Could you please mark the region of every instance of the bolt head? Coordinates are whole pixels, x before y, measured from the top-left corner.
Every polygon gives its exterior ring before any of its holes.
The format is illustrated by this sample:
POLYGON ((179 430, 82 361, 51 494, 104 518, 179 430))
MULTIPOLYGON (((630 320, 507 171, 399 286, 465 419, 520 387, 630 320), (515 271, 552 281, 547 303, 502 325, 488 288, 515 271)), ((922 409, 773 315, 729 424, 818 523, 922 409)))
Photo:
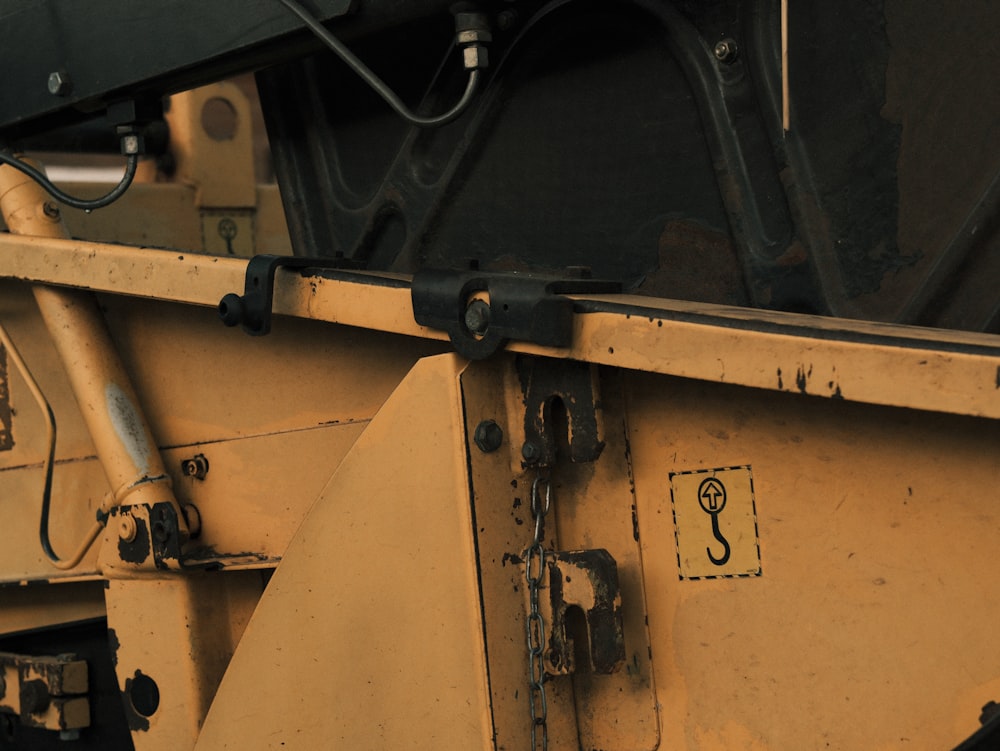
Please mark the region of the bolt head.
POLYGON ((479 423, 474 434, 474 441, 479 449, 485 453, 495 452, 501 445, 503 438, 503 432, 501 427, 493 420, 486 420, 479 423))
POLYGON ((72 84, 68 74, 64 71, 54 71, 49 74, 47 84, 47 88, 50 94, 57 96, 66 96, 71 92, 72 84))
POLYGON ((534 441, 526 441, 522 447, 522 456, 527 463, 536 463, 541 457, 541 449, 534 441))
POLYGON ((716 58, 721 62, 729 64, 736 60, 738 53, 738 46, 734 39, 725 39, 718 42, 715 46, 713 51, 716 58))
POLYGON ((135 540, 137 533, 137 526, 134 518, 129 515, 124 515, 119 517, 118 528, 119 537, 123 542, 130 543, 135 540))
POLYGON ((484 300, 476 299, 471 302, 466 309, 464 319, 465 325, 468 330, 473 333, 480 336, 485 334, 489 328, 491 316, 490 306, 484 300))

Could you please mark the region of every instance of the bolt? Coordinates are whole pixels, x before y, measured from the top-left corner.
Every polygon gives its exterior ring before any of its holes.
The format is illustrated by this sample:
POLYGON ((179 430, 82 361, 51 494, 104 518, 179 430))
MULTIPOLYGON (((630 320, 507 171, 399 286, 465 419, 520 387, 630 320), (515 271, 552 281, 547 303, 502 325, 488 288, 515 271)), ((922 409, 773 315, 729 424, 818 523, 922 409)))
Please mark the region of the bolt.
POLYGON ((135 540, 137 533, 137 526, 134 518, 129 515, 124 515, 120 517, 118 524, 119 539, 126 543, 130 543, 135 540))
POLYGON ((501 445, 503 437, 503 429, 493 420, 484 420, 477 425, 474 435, 474 441, 479 449, 485 453, 495 452, 501 445))
POLYGON ((526 441, 522 447, 522 455, 526 462, 530 464, 537 463, 541 457, 541 450, 537 443, 530 441, 526 441))
POLYGON ((152 530, 153 538, 160 544, 166 543, 170 535, 170 531, 166 523, 162 520, 158 520, 152 523, 152 530))
POLYGON ((464 320, 466 328, 471 332, 480 336, 485 334, 489 328, 491 315, 490 306, 484 300, 478 299, 474 299, 468 306, 465 312, 464 320))
POLYGON ((50 695, 47 686, 43 680, 35 679, 22 683, 19 696, 21 712, 31 714, 41 713, 48 708, 50 701, 50 695))
POLYGON ((58 219, 60 216, 60 210, 57 204, 47 200, 43 205, 43 212, 45 216, 51 219, 58 219))
POLYGON ((720 41, 714 46, 714 54, 718 61, 726 64, 730 64, 734 62, 738 55, 738 46, 735 40, 727 38, 720 41))
POLYGON ((203 480, 209 471, 209 464, 207 458, 202 454, 198 454, 193 457, 182 461, 181 466, 182 471, 185 476, 191 477, 199 480, 203 480))
POLYGON ((67 72, 63 70, 50 72, 47 83, 47 87, 50 94, 63 97, 69 95, 72 89, 72 82, 67 72))

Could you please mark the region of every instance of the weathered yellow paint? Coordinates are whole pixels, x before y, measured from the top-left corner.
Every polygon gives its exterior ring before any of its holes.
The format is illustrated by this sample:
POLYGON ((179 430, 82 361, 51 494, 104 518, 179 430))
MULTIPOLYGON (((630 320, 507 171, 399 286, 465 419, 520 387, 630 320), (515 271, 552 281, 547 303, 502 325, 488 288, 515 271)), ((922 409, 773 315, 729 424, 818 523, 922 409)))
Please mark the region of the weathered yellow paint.
MULTIPOLYGON (((852 401, 1000 418, 1000 391, 997 387, 1000 364, 1000 336, 863 322, 622 295, 615 298, 597 297, 577 298, 573 345, 562 350, 511 341, 507 350, 572 359, 643 371, 852 401)), ((70 241, 0 235, 0 275, 214 307, 225 293, 242 291, 247 261, 70 241)), ((277 270, 273 311, 279 314, 433 339, 447 339, 445 334, 415 324, 406 277, 399 286, 365 284, 364 278, 387 278, 391 275, 359 272, 335 278, 302 277, 297 271, 277 270)))
POLYGON ((323 747, 351 749, 488 748, 492 737, 484 647, 458 379, 462 363, 451 355, 420 360, 356 442, 307 516, 261 600, 222 683, 197 744, 198 751, 323 747))
POLYGON ((629 430, 657 694, 661 706, 664 750, 832 748, 952 748, 976 727, 980 707, 997 696, 1000 660, 985 649, 1000 612, 988 586, 1000 573, 990 532, 1000 521, 992 490, 1000 480, 1000 424, 993 421, 863 405, 634 373, 627 380, 629 430), (678 579, 668 473, 693 468, 752 464, 764 571, 761 577, 690 581, 678 579))

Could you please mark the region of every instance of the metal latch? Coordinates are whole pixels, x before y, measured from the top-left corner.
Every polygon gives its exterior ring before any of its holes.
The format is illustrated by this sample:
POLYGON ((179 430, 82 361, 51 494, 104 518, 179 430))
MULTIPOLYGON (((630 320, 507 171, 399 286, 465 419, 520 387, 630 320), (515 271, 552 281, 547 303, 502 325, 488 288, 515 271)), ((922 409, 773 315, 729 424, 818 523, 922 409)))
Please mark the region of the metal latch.
POLYGON ((566 552, 546 552, 545 569, 540 586, 543 594, 539 599, 539 612, 547 627, 547 640, 543 653, 544 672, 552 676, 579 673, 612 674, 623 666, 626 658, 621 611, 622 606, 616 561, 606 549, 596 549, 566 552))
POLYGON ((469 360, 484 359, 492 355, 510 339, 554 347, 566 347, 572 343, 573 301, 562 295, 620 293, 621 282, 587 279, 588 271, 581 269, 579 278, 570 278, 529 274, 422 269, 414 275, 411 292, 414 315, 417 324, 446 331, 456 351, 469 360))

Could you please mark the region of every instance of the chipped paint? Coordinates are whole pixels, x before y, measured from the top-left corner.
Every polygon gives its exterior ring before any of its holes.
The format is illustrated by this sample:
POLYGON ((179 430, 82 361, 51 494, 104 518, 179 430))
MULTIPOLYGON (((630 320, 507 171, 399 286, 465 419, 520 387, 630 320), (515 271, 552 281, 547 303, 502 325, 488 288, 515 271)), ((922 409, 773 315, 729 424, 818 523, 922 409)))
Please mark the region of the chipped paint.
POLYGON ((150 444, 149 437, 142 419, 126 392, 118 384, 108 383, 105 389, 106 410, 116 435, 141 476, 149 476, 153 450, 150 444))

